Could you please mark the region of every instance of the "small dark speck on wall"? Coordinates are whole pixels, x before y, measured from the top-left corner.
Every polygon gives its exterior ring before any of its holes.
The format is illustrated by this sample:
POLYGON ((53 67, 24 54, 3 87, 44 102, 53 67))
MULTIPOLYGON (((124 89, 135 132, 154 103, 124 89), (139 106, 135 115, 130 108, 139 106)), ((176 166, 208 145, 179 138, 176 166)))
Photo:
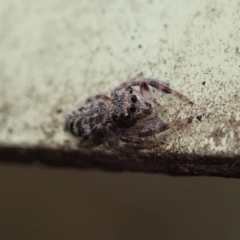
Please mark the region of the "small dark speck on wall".
POLYGON ((202 115, 198 115, 196 118, 197 120, 201 122, 202 120, 202 115))
POLYGON ((61 112, 62 114, 62 109, 58 108, 56 109, 56 113, 60 114, 61 112))
POLYGON ((142 48, 142 45, 138 45, 138 48, 142 48))
POLYGON ((205 85, 206 82, 204 81, 203 80, 202 85, 205 85))
POLYGON ((13 129, 11 128, 9 128, 8 131, 9 133, 13 133, 13 129))
POLYGON ((236 54, 240 54, 239 49, 239 47, 236 47, 236 51, 235 52, 236 54))

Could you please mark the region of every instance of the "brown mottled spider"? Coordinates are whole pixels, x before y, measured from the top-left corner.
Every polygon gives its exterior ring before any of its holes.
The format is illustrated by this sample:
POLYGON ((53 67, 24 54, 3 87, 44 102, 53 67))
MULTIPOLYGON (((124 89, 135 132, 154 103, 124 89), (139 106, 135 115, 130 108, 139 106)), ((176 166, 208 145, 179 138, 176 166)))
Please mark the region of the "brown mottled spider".
POLYGON ((107 142, 111 148, 119 148, 121 142, 129 143, 133 146, 139 148, 150 148, 160 144, 159 141, 147 139, 146 138, 167 130, 176 126, 186 125, 192 121, 192 117, 174 121, 169 123, 164 123, 153 111, 154 107, 160 109, 163 107, 153 98, 150 86, 165 93, 174 95, 186 103, 193 104, 187 97, 176 91, 171 89, 162 82, 154 79, 145 78, 141 79, 138 76, 123 83, 112 91, 111 97, 104 95, 98 95, 88 98, 83 106, 71 113, 67 118, 65 124, 65 130, 69 132, 80 139, 81 144, 85 143, 92 146, 107 142), (140 86, 140 91, 134 90, 134 87, 140 86))

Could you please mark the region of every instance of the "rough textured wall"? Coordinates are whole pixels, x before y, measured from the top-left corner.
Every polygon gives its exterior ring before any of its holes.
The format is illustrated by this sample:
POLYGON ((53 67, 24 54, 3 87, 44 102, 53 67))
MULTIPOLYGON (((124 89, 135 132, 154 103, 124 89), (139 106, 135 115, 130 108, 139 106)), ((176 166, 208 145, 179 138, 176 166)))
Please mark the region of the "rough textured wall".
POLYGON ((156 96, 168 111, 162 116, 165 121, 192 115, 195 121, 187 128, 170 131, 158 137, 165 142, 164 148, 172 151, 202 154, 221 154, 231 156, 240 154, 239 133, 239 122, 240 58, 239 5, 238 1, 221 1, 218 5, 213 1, 109 1, 105 0, 93 1, 61 1, 2 1, 0 11, 0 112, 0 144, 32 145, 53 147, 66 145, 70 138, 61 131, 66 114, 84 101, 86 97, 99 93, 109 94, 111 89, 123 81, 139 72, 143 72, 146 77, 154 77, 169 83, 171 87, 185 94, 195 103, 193 107, 187 106, 173 97, 155 93, 156 96), (201 117, 201 121, 197 120, 197 116, 201 117))

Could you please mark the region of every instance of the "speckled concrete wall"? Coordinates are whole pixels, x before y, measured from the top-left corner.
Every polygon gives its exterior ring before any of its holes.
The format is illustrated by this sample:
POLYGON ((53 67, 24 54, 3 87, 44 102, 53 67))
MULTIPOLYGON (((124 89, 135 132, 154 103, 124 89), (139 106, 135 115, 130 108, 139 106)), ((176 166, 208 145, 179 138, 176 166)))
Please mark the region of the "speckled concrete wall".
POLYGON ((67 144, 74 147, 76 142, 62 131, 65 116, 85 100, 88 96, 99 93, 109 94, 112 89, 123 81, 142 71, 146 77, 154 77, 169 83, 171 87, 189 97, 195 104, 191 107, 170 96, 155 92, 156 98, 166 107, 167 113, 162 116, 165 122, 187 116, 194 116, 193 124, 183 129, 174 129, 158 137, 166 143, 161 147, 176 152, 185 152, 201 154, 220 154, 228 156, 238 155, 240 151, 239 127, 240 113, 239 104, 240 58, 239 5, 238 1, 222 1, 217 4, 213 1, 109 1, 105 0, 93 1, 12 1, 1 1, 0 16, 0 128, 0 144, 8 144, 61 147, 67 144), (201 117, 201 122, 195 117, 201 117))

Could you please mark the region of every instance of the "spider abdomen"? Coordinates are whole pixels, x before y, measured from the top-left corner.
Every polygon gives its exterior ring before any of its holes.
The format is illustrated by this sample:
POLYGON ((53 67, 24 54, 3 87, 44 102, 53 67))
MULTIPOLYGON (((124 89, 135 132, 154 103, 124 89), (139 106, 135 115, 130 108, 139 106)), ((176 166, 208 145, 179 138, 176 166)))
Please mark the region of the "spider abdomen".
POLYGON ((87 104, 77 110, 73 111, 67 118, 65 124, 65 130, 78 137, 83 140, 87 140, 88 139, 90 135, 97 136, 102 136, 104 131, 104 126, 108 119, 108 109, 107 105, 101 102, 96 101, 96 102, 87 103, 87 104))

